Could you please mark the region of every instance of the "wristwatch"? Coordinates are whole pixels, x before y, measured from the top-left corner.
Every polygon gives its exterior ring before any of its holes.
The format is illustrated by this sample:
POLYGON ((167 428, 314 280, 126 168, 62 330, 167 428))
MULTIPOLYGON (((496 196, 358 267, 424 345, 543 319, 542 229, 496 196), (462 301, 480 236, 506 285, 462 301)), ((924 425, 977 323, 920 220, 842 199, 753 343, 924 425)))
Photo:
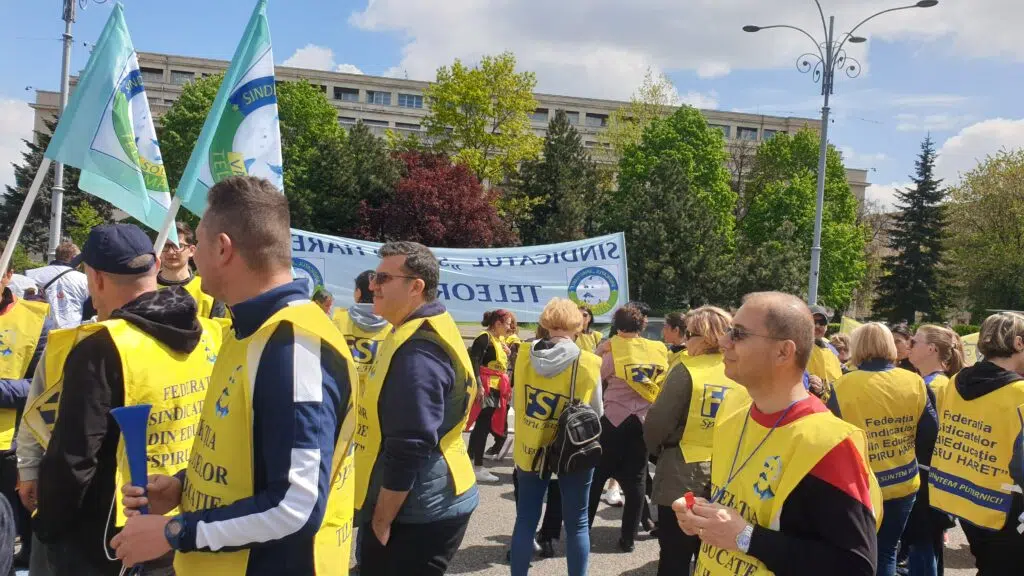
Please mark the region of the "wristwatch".
POLYGON ((753 526, 749 524, 736 536, 736 544, 739 551, 745 554, 748 553, 753 532, 753 526))
POLYGON ((180 542, 184 528, 184 523, 182 518, 180 515, 173 518, 165 525, 164 532, 165 537, 173 550, 180 550, 180 542))

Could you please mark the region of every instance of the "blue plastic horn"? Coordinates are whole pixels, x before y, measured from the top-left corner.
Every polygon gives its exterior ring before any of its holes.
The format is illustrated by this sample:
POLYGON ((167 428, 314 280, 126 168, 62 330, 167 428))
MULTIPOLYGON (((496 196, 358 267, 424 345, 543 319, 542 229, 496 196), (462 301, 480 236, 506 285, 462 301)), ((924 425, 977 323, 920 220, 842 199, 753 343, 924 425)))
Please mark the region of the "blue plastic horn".
MULTIPOLYGON (((152 407, 149 403, 139 405, 114 408, 111 413, 121 430, 129 467, 131 485, 145 489, 148 483, 147 432, 148 417, 152 407)), ((148 514, 148 507, 144 507, 139 510, 144 514, 148 514)))

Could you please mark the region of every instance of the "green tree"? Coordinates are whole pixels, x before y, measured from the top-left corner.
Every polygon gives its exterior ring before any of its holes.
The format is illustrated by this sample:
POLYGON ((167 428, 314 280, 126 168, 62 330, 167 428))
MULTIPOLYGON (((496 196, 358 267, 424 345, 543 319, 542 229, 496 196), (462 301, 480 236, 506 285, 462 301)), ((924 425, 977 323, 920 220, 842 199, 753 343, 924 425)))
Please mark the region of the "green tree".
POLYGON ((1024 310, 1024 195, 1024 150, 1002 151, 988 158, 973 170, 964 175, 959 185, 951 188, 948 206, 948 252, 951 271, 977 317, 991 309, 1024 310))
POLYGON ((543 159, 523 162, 514 186, 532 204, 532 218, 519 224, 520 236, 524 244, 543 244, 585 239, 588 213, 594 205, 598 191, 598 176, 596 166, 588 155, 578 132, 572 127, 564 111, 558 111, 549 126, 545 140, 543 159))
MULTIPOLYGON (((809 266, 814 227, 819 136, 816 131, 806 129, 793 134, 779 134, 759 147, 754 168, 744 190, 749 201, 746 214, 740 223, 740 230, 746 241, 754 245, 777 239, 778 231, 787 221, 795 227, 795 239, 799 242, 802 267, 806 274, 809 266)), ((865 233, 857 222, 857 202, 848 185, 841 154, 830 145, 827 156, 822 233, 821 268, 819 282, 819 300, 835 309, 846 309, 865 271, 864 254, 865 233)))
POLYGON ((629 104, 614 111, 609 118, 608 126, 601 137, 603 141, 609 144, 617 160, 622 158, 629 147, 640 144, 645 129, 653 120, 669 116, 681 103, 676 88, 665 75, 656 75, 649 67, 642 83, 633 94, 629 104))
POLYGON ((737 244, 734 279, 737 285, 735 294, 739 295, 762 291, 780 291, 797 295, 806 289, 807 271, 804 252, 799 240, 796 236, 796 227, 791 221, 785 221, 765 241, 753 241, 741 233, 737 240, 737 244))
POLYGON ((80 247, 83 246, 92 228, 105 223, 106 221, 95 207, 88 203, 83 202, 77 205, 73 206, 69 213, 69 217, 70 222, 67 228, 67 233, 75 244, 80 247))
POLYGON ((506 52, 496 56, 484 56, 478 66, 468 67, 457 59, 451 67, 445 66, 438 69, 435 83, 424 92, 431 111, 423 123, 437 151, 450 155, 455 162, 466 165, 482 183, 486 180, 493 184, 502 182, 506 174, 512 174, 520 162, 537 157, 542 140, 532 132, 530 117, 538 105, 533 93, 536 83, 533 72, 516 72, 516 59, 512 53, 506 52))
POLYGON ((943 281, 943 239, 946 223, 944 202, 948 194, 941 181, 933 176, 936 154, 932 140, 928 137, 921 143, 921 151, 915 163, 916 173, 912 178, 914 186, 896 193, 897 201, 895 214, 889 227, 888 244, 891 254, 883 258, 883 274, 878 283, 877 311, 893 322, 903 320, 916 321, 916 313, 921 312, 928 319, 940 319, 947 305, 948 293, 943 281))
POLYGON ((610 198, 606 229, 625 231, 628 253, 631 295, 650 304, 656 310, 677 309, 709 303, 722 303, 730 298, 728 263, 734 248, 734 207, 737 199, 730 187, 721 132, 708 128, 701 112, 684 105, 668 118, 651 120, 638 145, 628 147, 619 165, 619 188, 610 198))
MULTIPOLYGON (((22 154, 22 163, 15 166, 15 186, 7 186, 0 204, 0 230, 12 230, 43 157, 43 153, 50 142, 50 135, 56 126, 56 121, 47 121, 48 133, 36 132, 36 143, 24 139, 26 149, 22 154)), ((53 169, 52 164, 49 173, 45 178, 18 243, 20 247, 32 254, 45 255, 48 247, 53 169)), ((75 215, 75 210, 82 205, 90 206, 102 223, 111 221, 113 207, 105 201, 81 191, 78 187, 79 170, 65 165, 64 176, 63 229, 66 233, 80 224, 75 215)))

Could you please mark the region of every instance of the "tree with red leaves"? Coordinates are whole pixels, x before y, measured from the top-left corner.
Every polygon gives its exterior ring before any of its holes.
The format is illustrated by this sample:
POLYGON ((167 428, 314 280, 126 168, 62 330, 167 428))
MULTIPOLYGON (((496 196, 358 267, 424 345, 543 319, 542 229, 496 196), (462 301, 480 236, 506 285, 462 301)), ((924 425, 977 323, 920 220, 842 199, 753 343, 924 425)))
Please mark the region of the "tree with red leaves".
POLYGON ((404 175, 395 187, 394 194, 381 207, 371 207, 364 200, 360 209, 363 238, 383 242, 394 240, 416 241, 431 247, 450 247, 455 248, 505 246, 517 243, 516 236, 498 215, 494 204, 502 192, 495 189, 485 191, 475 175, 463 165, 454 165, 446 155, 416 152, 407 152, 399 155, 405 167, 404 175))

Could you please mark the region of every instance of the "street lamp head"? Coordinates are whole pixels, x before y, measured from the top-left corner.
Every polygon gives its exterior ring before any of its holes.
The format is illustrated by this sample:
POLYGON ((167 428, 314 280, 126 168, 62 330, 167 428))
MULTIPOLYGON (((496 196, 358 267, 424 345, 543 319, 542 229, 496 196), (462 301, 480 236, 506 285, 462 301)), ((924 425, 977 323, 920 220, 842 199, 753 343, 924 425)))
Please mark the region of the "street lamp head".
MULTIPOLYGON (((750 33, 757 32, 761 30, 762 29, 758 26, 752 25, 747 25, 742 28, 743 31, 750 33)), ((922 0, 923 2, 928 0, 922 0)))
POLYGON ((864 37, 856 36, 850 36, 847 41, 854 44, 857 44, 866 42, 868 40, 864 37))
POLYGON ((936 6, 939 3, 938 0, 921 0, 916 3, 916 7, 923 8, 928 8, 936 6))

